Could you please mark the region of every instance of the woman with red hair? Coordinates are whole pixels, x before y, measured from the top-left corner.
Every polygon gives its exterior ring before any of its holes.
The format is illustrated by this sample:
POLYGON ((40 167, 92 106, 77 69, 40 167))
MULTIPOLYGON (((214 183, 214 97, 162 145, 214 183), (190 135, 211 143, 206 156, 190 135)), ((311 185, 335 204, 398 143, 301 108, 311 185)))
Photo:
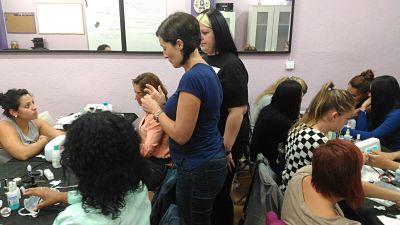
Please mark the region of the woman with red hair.
POLYGON ((338 202, 344 200, 350 208, 355 209, 363 202, 364 196, 378 196, 381 198, 389 198, 393 200, 398 204, 398 200, 396 201, 396 194, 378 187, 374 187, 375 191, 371 191, 371 187, 365 187, 372 185, 361 181, 361 169, 364 163, 363 156, 361 152, 353 143, 342 140, 333 140, 321 145, 314 151, 313 156, 312 164, 299 169, 289 182, 285 194, 281 216, 285 223, 289 225, 298 225, 305 224, 309 225, 316 224, 341 224, 360 225, 359 221, 355 221, 345 218, 343 212, 339 207, 338 202))
POLYGON ((285 195, 282 212, 282 218, 286 224, 360 224, 359 222, 350 220, 346 218, 337 203, 342 200, 346 201, 347 205, 354 209, 358 207, 363 202, 364 194, 361 179, 361 169, 364 162, 361 152, 355 145, 350 142, 341 140, 334 140, 322 145, 315 150, 313 156, 312 165, 306 166, 299 170, 289 182, 285 195))

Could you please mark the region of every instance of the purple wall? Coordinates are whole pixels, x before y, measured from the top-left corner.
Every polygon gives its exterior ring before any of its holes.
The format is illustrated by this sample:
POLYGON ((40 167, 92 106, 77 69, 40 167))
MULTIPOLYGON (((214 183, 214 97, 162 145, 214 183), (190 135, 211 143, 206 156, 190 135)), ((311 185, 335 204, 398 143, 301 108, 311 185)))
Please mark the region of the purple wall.
POLYGON ((8 48, 7 43, 7 39, 5 23, 3 15, 3 13, 1 1, 0 2, 0 16, 1 14, 0 23, 0 49, 6 49, 8 48))
MULTIPOLYGON (((324 82, 331 80, 341 87, 346 87, 348 80, 354 75, 368 68, 373 69, 378 75, 387 74, 392 74, 400 81, 400 65, 399 61, 400 43, 400 35, 398 10, 400 6, 400 0, 383 0, 378 3, 371 1, 359 0, 347 1, 343 0, 331 1, 310 0, 304 1, 298 0, 295 6, 292 53, 280 55, 240 55, 250 74, 249 87, 250 100, 253 104, 254 97, 281 75, 295 75, 303 77, 309 85, 310 90, 305 97, 303 103, 304 109, 324 82), (297 67, 292 71, 285 71, 285 62, 289 57, 295 61, 297 67)), ((167 60, 163 59, 161 55, 133 55, 111 54, 104 55, 82 54, 51 54, 47 55, 33 54, 0 54, 0 63, 1 73, 0 92, 13 87, 24 87, 33 92, 40 111, 49 110, 53 115, 58 116, 78 111, 80 107, 88 103, 99 103, 107 101, 113 104, 115 109, 126 112, 142 112, 134 101, 130 79, 145 71, 152 71, 159 75, 166 84, 170 92, 174 91, 183 69, 173 69, 167 60)))

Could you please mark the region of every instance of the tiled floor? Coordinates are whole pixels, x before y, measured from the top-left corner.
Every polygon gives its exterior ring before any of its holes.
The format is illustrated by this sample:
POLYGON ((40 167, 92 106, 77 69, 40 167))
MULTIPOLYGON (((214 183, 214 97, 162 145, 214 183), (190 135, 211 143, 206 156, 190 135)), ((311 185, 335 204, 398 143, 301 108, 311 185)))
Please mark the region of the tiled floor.
POLYGON ((236 186, 235 182, 233 185, 234 187, 231 194, 232 199, 234 202, 234 225, 237 225, 242 215, 242 212, 248 190, 250 185, 251 179, 251 175, 249 170, 247 166, 246 169, 245 169, 241 171, 237 174, 237 178, 238 182, 236 186))

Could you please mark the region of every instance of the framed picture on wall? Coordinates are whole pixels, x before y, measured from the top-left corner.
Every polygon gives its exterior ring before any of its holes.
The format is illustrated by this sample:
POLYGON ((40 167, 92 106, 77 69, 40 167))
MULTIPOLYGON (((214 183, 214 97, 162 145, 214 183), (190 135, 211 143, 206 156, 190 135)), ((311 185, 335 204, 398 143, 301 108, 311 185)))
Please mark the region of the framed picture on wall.
POLYGON ((194 16, 196 16, 205 10, 212 8, 215 4, 215 0, 191 0, 191 14, 194 16))

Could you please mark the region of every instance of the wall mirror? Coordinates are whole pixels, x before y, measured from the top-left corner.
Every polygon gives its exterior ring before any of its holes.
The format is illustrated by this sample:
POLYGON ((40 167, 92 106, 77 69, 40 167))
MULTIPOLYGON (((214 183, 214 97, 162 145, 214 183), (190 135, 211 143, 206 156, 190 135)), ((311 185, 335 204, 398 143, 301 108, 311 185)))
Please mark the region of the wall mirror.
POLYGON ((96 51, 127 52, 131 53, 140 52, 161 52, 155 32, 159 24, 170 14, 176 11, 184 11, 196 15, 194 7, 204 6, 216 7, 224 11, 222 12, 229 26, 239 52, 276 53, 290 52, 291 46, 292 20, 293 16, 294 0, 178 0, 17 0, 0 0, 0 13, 4 16, 0 20, 0 49, 5 51, 96 51))
POLYGON ((120 9, 119 4, 120 0, 17 0, 1 0, 1 10, 3 15, 4 21, 0 28, 4 30, 6 34, 1 36, 1 48, 5 49, 41 51, 54 50, 91 51, 96 51, 100 47, 101 50, 122 51, 121 33, 120 24, 120 9), (102 47, 105 43, 109 48, 102 47))

